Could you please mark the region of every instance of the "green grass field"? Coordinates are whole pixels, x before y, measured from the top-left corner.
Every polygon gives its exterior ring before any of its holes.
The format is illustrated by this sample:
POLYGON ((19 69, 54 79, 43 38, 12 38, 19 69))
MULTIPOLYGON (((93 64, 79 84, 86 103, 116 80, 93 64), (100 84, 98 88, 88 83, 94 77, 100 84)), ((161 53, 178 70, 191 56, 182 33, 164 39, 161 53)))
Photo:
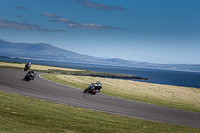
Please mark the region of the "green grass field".
POLYGON ((198 129, 181 126, 174 125, 163 123, 155 122, 127 117, 110 114, 89 110, 87 109, 77 108, 65 105, 48 102, 36 99, 3 92, 0 91, 0 132, 3 133, 11 132, 12 133, 42 133, 59 132, 74 133, 79 132, 98 133, 131 133, 131 132, 135 133, 140 132, 153 133, 157 132, 162 133, 168 132, 173 133, 199 132, 200 130, 198 129))
MULTIPOLYGON (((19 133, 31 132, 35 133, 42 132, 65 132, 69 133, 80 132, 100 132, 113 133, 118 132, 127 133, 148 132, 146 133, 164 132, 182 133, 191 132, 200 132, 200 129, 191 128, 187 127, 156 122, 138 119, 110 114, 79 108, 72 107, 66 105, 53 103, 8 93, 0 91, 0 133, 14 132, 19 133)), ((78 76, 55 74, 44 74, 42 76, 50 80, 78 88, 84 89, 88 86, 90 82, 94 82, 99 80, 104 84, 101 93, 118 97, 150 103, 170 107, 197 112, 200 110, 200 90, 195 88, 180 87, 138 82, 136 81, 113 79, 84 76, 78 76), (124 91, 125 88, 129 91, 124 91)), ((22 70, 24 63, 20 66, 14 63, 4 64, 0 62, 0 67, 14 69, 22 70)), ((47 69, 47 67, 39 66, 36 65, 39 71, 40 68, 47 69)), ((65 71, 73 71, 75 70, 67 69, 65 71)), ((57 68, 52 68, 55 70, 62 70, 57 68)))

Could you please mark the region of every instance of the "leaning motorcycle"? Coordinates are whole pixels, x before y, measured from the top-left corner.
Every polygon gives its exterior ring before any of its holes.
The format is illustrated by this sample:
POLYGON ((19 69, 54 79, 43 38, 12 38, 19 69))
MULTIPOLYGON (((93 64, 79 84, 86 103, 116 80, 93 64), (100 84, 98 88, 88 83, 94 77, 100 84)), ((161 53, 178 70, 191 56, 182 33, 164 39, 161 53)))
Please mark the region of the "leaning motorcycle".
POLYGON ((100 92, 100 89, 103 87, 100 85, 95 84, 97 83, 93 83, 89 85, 89 87, 84 90, 84 93, 88 93, 86 92, 93 94, 93 95, 100 92))
POLYGON ((24 68, 24 71, 28 71, 26 70, 30 69, 31 66, 26 64, 24 68))
POLYGON ((34 80, 35 76, 35 74, 33 73, 28 73, 24 78, 23 80, 27 81, 34 80))

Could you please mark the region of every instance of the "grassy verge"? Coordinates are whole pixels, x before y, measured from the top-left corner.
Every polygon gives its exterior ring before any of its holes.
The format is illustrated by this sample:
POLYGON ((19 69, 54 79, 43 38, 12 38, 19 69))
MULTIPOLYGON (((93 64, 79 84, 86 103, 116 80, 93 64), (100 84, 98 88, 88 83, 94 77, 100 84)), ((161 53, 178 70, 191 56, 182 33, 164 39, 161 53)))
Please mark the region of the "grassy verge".
POLYGON ((62 75, 58 74, 45 74, 41 76, 52 81, 56 82, 70 86, 82 89, 84 89, 92 82, 101 81, 103 86, 101 93, 117 97, 133 100, 154 104, 167 107, 175 108, 183 110, 191 111, 196 112, 200 112, 200 89, 184 87, 173 86, 169 85, 164 85, 148 83, 141 82, 128 80, 124 80, 114 79, 104 78, 85 76, 62 75))
MULTIPOLYGON (((73 72, 79 71, 83 71, 85 70, 74 69, 66 68, 58 67, 48 66, 42 65, 38 65, 32 64, 31 67, 32 70, 47 72, 49 71, 47 70, 53 70, 51 71, 55 70, 54 71, 58 70, 63 71, 75 71, 73 72)), ((0 68, 8 68, 22 70, 24 69, 25 65, 24 63, 12 63, 4 62, 0 62, 0 68)))
POLYGON ((5 132, 25 133, 26 132, 65 132, 69 133, 78 132, 102 132, 100 133, 107 132, 123 132, 123 133, 127 132, 131 133, 132 132, 146 132, 150 133, 159 132, 175 132, 179 133, 186 132, 199 132, 199 129, 191 128, 163 123, 154 122, 132 118, 104 113, 85 109, 77 108, 60 104, 53 103, 40 100, 12 94, 3 92, 0 91, 0 132, 4 133, 5 132))

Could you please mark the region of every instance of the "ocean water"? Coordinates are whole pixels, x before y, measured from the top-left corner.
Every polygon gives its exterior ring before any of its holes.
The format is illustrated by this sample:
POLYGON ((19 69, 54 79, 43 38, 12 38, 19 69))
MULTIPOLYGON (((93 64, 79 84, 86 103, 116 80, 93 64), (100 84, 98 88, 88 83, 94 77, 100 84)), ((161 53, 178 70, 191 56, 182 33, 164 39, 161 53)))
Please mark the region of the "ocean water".
POLYGON ((167 70, 150 69, 144 68, 124 67, 113 66, 97 65, 86 64, 76 63, 61 62, 49 61, 34 60, 24 59, 18 59, 4 58, 0 58, 0 61, 15 62, 24 63, 31 62, 34 64, 46 65, 53 66, 64 67, 68 68, 81 69, 86 70, 103 72, 116 73, 120 73, 134 75, 149 79, 149 81, 140 80, 138 81, 144 82, 148 82, 161 84, 172 85, 188 87, 191 87, 200 88, 200 73, 196 72, 175 71, 167 70))

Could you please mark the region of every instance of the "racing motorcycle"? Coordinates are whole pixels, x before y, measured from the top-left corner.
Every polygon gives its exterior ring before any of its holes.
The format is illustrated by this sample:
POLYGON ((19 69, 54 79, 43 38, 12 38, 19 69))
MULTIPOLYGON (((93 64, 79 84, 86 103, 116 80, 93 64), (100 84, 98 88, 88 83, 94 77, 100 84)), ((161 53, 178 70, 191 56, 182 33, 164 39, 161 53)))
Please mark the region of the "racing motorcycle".
POLYGON ((101 81, 100 83, 99 81, 95 83, 90 83, 89 87, 87 87, 84 91, 84 93, 88 93, 86 92, 93 94, 93 95, 97 93, 100 93, 100 90, 102 87, 101 81))
POLYGON ((23 80, 27 81, 34 80, 36 73, 33 71, 31 71, 27 73, 23 80))
POLYGON ((29 68, 30 70, 31 64, 32 63, 29 63, 25 65, 24 70, 25 71, 27 71, 29 68))

